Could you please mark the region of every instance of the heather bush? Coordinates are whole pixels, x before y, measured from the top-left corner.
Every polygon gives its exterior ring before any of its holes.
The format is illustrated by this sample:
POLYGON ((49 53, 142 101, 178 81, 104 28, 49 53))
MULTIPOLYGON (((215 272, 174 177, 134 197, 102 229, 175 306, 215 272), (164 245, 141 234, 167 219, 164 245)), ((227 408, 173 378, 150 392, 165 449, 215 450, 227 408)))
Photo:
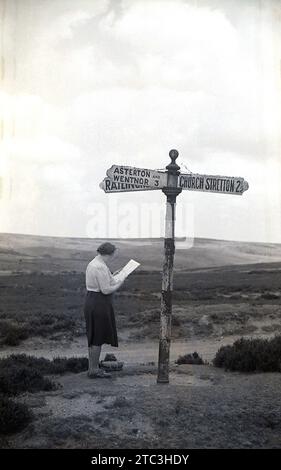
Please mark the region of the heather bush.
POLYGON ((43 376, 38 370, 22 365, 20 366, 15 364, 7 368, 0 368, 0 393, 4 394, 8 396, 17 395, 25 391, 34 392, 42 390, 53 390, 57 388, 55 384, 48 379, 43 377, 43 376))
POLYGON ((281 336, 279 335, 269 339, 246 339, 242 338, 234 342, 233 345, 222 346, 218 351, 212 363, 217 367, 222 367, 227 370, 246 372, 258 371, 265 372, 281 372, 281 336))
POLYGON ((16 346, 20 344, 20 342, 28 338, 29 334, 29 331, 25 326, 21 325, 17 325, 9 321, 1 320, 0 323, 0 328, 2 340, 2 344, 10 346, 16 346))
POLYGON ((52 362, 50 360, 50 369, 54 371, 52 373, 61 374, 68 372, 77 373, 85 371, 88 369, 88 358, 84 357, 76 357, 66 358, 56 357, 58 358, 54 358, 52 362))
POLYGON ((267 300, 272 300, 279 299, 279 295, 268 292, 269 293, 265 293, 261 295, 261 298, 267 300))
POLYGON ((177 364, 195 364, 200 365, 204 364, 204 362, 197 352, 194 352, 194 353, 181 356, 174 362, 177 364))
POLYGON ((14 401, 3 396, 0 396, 0 434, 9 434, 20 431, 32 420, 32 413, 26 405, 14 402, 14 401))
POLYGON ((4 358, 0 359, 0 374, 2 370, 8 369, 15 366, 21 367, 25 366, 40 371, 42 375, 49 373, 49 365, 50 361, 42 357, 38 358, 33 356, 31 356, 24 354, 12 354, 4 358))
POLYGON ((0 434, 7 434, 19 431, 25 427, 32 419, 32 414, 25 405, 15 403, 7 397, 14 396, 27 391, 33 393, 41 390, 46 391, 56 390, 59 386, 44 376, 50 374, 62 374, 68 372, 78 372, 87 370, 88 366, 88 359, 84 357, 80 358, 76 357, 66 358, 55 358, 51 361, 43 357, 39 358, 22 354, 14 354, 0 360, 0 434))
POLYGON ((3 340, 3 344, 10 346, 16 346, 20 344, 21 342, 22 341, 28 338, 29 334, 28 330, 21 328, 15 328, 9 332, 3 340))
POLYGON ((2 369, 6 369, 12 367, 16 365, 19 367, 27 367, 37 371, 43 375, 62 374, 68 372, 72 372, 77 373, 88 370, 88 359, 85 357, 69 357, 71 358, 60 357, 54 358, 52 361, 42 357, 37 358, 33 356, 29 356, 25 354, 13 354, 8 357, 0 360, 0 374, 2 369))

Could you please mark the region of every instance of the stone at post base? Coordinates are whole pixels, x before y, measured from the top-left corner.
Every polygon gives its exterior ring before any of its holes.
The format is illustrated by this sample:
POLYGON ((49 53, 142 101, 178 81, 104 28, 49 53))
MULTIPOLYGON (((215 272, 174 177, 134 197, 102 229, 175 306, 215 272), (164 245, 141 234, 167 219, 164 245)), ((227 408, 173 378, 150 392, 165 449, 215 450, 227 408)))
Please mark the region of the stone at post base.
POLYGON ((104 360, 105 361, 117 361, 117 360, 116 356, 112 353, 106 353, 104 360))
POLYGON ((99 366, 101 368, 107 371, 119 371, 123 369, 124 362, 118 361, 100 361, 99 366))

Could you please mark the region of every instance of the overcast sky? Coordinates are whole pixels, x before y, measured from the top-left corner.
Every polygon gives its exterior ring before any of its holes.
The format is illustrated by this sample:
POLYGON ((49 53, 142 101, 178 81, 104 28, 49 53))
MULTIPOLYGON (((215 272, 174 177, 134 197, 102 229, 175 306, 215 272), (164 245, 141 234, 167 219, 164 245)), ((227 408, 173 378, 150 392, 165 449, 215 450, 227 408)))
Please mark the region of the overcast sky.
POLYGON ((106 194, 98 186, 111 164, 123 164, 147 168, 164 168, 169 162, 168 150, 175 148, 180 152, 178 162, 184 172, 242 176, 249 182, 249 190, 240 196, 183 191, 177 200, 177 235, 269 242, 281 242, 281 5, 279 0, 51 0, 0 0, 0 44, 2 60, 0 82, 0 231, 57 236, 98 237, 132 236, 137 237, 164 236, 165 197, 162 191, 106 194))

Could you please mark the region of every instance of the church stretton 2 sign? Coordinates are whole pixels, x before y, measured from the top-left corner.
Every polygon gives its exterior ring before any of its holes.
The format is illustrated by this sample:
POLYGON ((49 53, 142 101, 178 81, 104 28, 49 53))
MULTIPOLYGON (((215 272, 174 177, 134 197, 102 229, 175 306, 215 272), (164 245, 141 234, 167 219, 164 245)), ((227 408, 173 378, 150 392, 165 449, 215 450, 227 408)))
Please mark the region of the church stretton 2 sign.
POLYGON ((206 175, 196 174, 191 173, 191 174, 179 174, 178 186, 185 190, 196 191, 211 192, 228 194, 241 195, 247 190, 249 186, 247 182, 241 177, 232 177, 216 175, 206 175))

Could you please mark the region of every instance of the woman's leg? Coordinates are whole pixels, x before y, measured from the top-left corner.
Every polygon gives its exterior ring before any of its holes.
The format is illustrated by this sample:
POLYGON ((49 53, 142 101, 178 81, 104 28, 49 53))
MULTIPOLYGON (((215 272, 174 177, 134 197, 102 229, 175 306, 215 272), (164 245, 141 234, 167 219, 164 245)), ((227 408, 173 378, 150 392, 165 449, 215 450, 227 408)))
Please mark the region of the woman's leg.
POLYGON ((102 369, 99 369, 99 361, 101 350, 101 346, 97 346, 93 345, 88 348, 89 352, 89 366, 88 375, 90 378, 99 377, 106 378, 110 378, 111 374, 108 373, 102 369))
POLYGON ((89 354, 89 367, 88 374, 95 373, 99 370, 99 360, 101 352, 101 346, 97 346, 93 345, 88 348, 89 354))

